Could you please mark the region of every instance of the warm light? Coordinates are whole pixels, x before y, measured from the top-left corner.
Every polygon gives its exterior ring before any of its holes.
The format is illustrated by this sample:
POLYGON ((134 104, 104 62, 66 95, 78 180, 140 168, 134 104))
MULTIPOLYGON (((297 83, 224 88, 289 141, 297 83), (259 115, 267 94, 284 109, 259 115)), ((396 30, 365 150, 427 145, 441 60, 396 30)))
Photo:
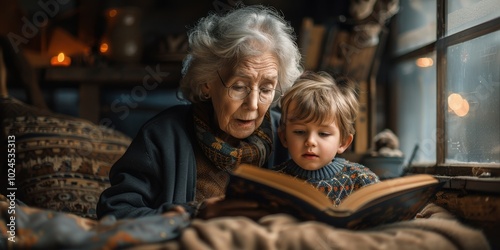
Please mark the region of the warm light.
POLYGON ((107 43, 101 43, 100 47, 99 49, 101 53, 106 53, 108 51, 109 47, 107 43))
POLYGON ((428 67, 429 67, 433 65, 433 59, 431 58, 420 58, 416 60, 416 65, 419 67, 423 67, 421 68, 428 67))
POLYGON ((56 56, 54 56, 52 57, 50 62, 52 66, 69 66, 71 63, 71 59, 68 55, 67 57, 63 52, 61 52, 56 56))
POLYGON ((448 103, 449 111, 450 111, 454 112, 457 116, 462 117, 468 114, 470 107, 468 101, 459 94, 455 93, 448 95, 448 103))
POLYGON ((65 57, 64 53, 59 53, 57 57, 57 61, 61 63, 62 62, 64 62, 65 57))
POLYGON ((455 110, 460 109, 463 102, 463 99, 461 95, 456 93, 455 93, 448 95, 448 106, 449 106, 451 110, 455 110))
POLYGON ((108 13, 109 16, 112 17, 116 16, 117 12, 117 10, 115 9, 111 9, 108 13))
POLYGON ((455 110, 454 111, 457 116, 462 117, 468 114, 470 106, 469 105, 468 101, 465 99, 463 99, 460 108, 455 110))

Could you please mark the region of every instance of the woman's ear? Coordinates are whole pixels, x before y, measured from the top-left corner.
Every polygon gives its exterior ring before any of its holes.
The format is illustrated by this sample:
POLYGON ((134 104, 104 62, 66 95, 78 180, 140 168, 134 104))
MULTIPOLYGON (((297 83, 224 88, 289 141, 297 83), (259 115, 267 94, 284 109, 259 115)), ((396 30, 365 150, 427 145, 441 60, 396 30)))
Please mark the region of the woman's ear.
POLYGON ((203 94, 204 96, 205 94, 205 96, 210 94, 210 84, 208 82, 204 82, 206 83, 202 84, 201 90, 203 94))
POLYGON ((278 135, 282 144, 285 148, 288 148, 287 143, 287 142, 286 138, 285 133, 286 135, 285 130, 283 126, 279 126, 278 131, 278 135))
POLYGON ((345 138, 344 142, 341 144, 337 150, 337 152, 338 154, 342 154, 351 144, 353 140, 353 134, 349 134, 347 138, 345 138))

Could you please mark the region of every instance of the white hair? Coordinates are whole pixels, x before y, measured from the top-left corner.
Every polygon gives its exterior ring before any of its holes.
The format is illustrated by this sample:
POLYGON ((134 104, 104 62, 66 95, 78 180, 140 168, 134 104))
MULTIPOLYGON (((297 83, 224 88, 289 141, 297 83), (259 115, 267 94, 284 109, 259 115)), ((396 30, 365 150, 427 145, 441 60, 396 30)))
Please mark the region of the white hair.
POLYGON ((301 55, 296 43, 296 38, 293 28, 275 9, 258 5, 252 5, 234 9, 224 15, 213 13, 199 20, 197 24, 188 32, 189 42, 189 55, 184 59, 182 72, 183 76, 180 86, 183 96, 192 102, 201 102, 201 85, 210 80, 215 80, 217 76, 216 72, 222 68, 233 67, 246 58, 270 52, 275 55, 278 61, 278 83, 281 89, 285 92, 302 73, 301 55))

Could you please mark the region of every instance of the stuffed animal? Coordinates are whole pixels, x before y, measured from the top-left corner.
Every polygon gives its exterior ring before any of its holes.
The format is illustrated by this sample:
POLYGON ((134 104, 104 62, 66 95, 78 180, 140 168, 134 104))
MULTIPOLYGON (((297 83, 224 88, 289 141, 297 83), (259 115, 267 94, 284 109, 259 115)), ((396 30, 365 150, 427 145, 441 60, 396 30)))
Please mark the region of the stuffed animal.
POLYGON ((396 157, 402 157, 403 155, 402 151, 400 151, 399 146, 399 140, 397 136, 389 129, 385 129, 379 133, 374 137, 372 150, 371 155, 373 156, 396 157))

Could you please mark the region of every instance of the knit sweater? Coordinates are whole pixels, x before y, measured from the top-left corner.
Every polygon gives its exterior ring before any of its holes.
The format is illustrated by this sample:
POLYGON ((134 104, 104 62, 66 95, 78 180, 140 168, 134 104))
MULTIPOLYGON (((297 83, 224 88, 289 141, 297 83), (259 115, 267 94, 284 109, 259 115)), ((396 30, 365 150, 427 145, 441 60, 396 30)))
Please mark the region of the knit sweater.
POLYGON ((299 166, 291 159, 275 167, 276 171, 287 174, 299 179, 303 180, 322 192, 329 197, 333 204, 337 206, 348 196, 355 191, 364 186, 372 184, 380 181, 376 174, 361 164, 350 162, 342 158, 337 157, 327 165, 317 170, 305 170, 299 166))
MULTIPOLYGON (((113 215, 117 218, 134 217, 139 217, 147 215, 160 214, 170 210, 175 205, 182 205, 189 213, 194 213, 193 203, 195 199, 199 168, 198 164, 201 151, 195 137, 192 105, 180 105, 169 108, 157 115, 144 124, 125 153, 113 166, 110 172, 111 187, 103 191, 97 206, 97 214, 100 219, 106 215, 113 215)), ((263 167, 269 168, 288 159, 288 154, 286 149, 282 147, 275 135, 273 147, 273 153, 263 167)), ((274 130, 277 126, 280 116, 279 112, 271 111, 271 119, 274 130)))

